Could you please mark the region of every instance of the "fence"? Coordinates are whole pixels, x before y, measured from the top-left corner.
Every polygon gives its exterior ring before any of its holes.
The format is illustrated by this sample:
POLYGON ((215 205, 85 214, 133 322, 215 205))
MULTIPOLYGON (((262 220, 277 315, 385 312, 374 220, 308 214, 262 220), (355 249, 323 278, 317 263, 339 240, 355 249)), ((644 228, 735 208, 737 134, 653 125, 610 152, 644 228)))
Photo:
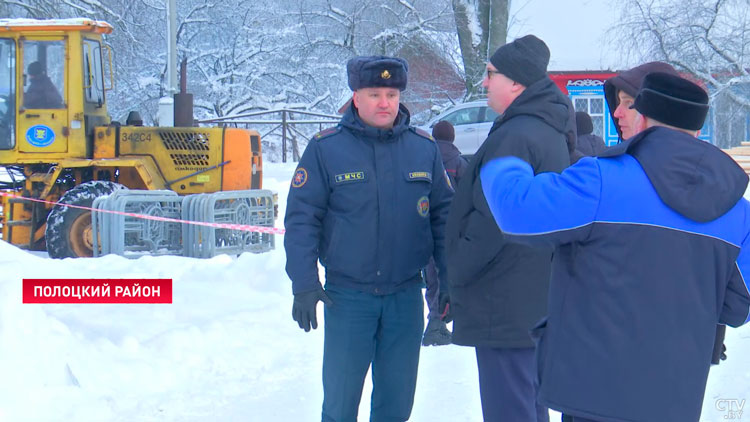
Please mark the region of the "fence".
POLYGON ((181 255, 190 257, 209 258, 218 254, 240 254, 244 252, 262 253, 275 248, 275 235, 267 232, 241 230, 229 227, 241 225, 253 226, 257 229, 274 227, 275 209, 274 193, 267 190, 228 191, 180 196, 173 191, 161 190, 118 190, 107 196, 95 198, 92 207, 96 212, 92 212, 92 236, 94 256, 113 254, 134 258, 145 255, 181 255), (186 224, 190 222, 202 222, 202 225, 186 224))
POLYGON ((282 162, 287 162, 287 144, 291 139, 292 145, 292 159, 297 162, 300 156, 296 137, 309 138, 310 134, 303 133, 295 126, 300 125, 318 125, 318 131, 322 130, 325 125, 339 124, 341 116, 339 115, 289 109, 272 110, 255 112, 232 116, 196 121, 201 124, 228 125, 235 127, 251 128, 257 130, 259 125, 267 125, 272 127, 260 135, 261 139, 280 130, 282 145, 282 162), (262 116, 274 116, 279 114, 281 119, 258 119, 262 116), (304 116, 304 120, 295 120, 296 115, 304 116))

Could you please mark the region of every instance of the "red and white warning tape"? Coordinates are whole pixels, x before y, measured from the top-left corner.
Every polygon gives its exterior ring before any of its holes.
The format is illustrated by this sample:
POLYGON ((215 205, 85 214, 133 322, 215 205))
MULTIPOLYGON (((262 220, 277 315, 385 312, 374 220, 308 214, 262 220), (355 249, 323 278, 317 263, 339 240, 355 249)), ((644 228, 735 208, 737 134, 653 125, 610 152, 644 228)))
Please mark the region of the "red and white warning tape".
POLYGON ((107 213, 157 221, 196 225, 210 227, 246 231, 273 234, 285 234, 285 229, 281 228, 236 224, 203 222, 197 221, 191 221, 171 218, 108 210, 99 210, 88 207, 57 202, 48 201, 36 198, 28 198, 8 192, 4 192, 0 191, 0 196, 9 197, 28 201, 88 210, 94 212, 107 213))

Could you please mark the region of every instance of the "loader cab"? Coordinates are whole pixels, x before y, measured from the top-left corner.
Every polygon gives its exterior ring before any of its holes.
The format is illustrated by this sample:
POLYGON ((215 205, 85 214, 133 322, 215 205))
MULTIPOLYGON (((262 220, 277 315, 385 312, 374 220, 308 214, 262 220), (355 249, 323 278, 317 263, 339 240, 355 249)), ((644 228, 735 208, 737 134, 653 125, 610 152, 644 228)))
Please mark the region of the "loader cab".
POLYGON ((70 133, 68 129, 68 112, 67 105, 69 101, 66 70, 66 39, 61 36, 38 36, 32 35, 19 40, 20 58, 19 66, 22 73, 19 107, 19 140, 18 144, 20 152, 33 153, 67 152, 70 133))
POLYGON ((105 91, 111 87, 111 52, 104 47, 102 36, 111 32, 112 28, 108 23, 86 19, 40 20, 20 19, 0 19, 0 164, 40 159, 44 162, 66 158, 83 159, 93 157, 93 127, 109 125, 110 119, 107 112, 105 91), (105 86, 105 69, 110 71, 109 86, 105 86))
POLYGON ((14 39, 8 38, 0 38, 0 150, 10 150, 14 148, 16 144, 15 136, 16 116, 16 109, 15 105, 16 93, 16 65, 16 51, 14 39))

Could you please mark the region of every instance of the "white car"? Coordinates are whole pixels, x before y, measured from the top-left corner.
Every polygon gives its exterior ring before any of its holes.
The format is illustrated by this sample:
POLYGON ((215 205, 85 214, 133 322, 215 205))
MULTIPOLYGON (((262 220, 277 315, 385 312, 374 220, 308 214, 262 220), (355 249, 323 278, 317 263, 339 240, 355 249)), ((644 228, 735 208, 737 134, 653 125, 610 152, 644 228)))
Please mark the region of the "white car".
POLYGON ((449 122, 454 126, 455 134, 454 144, 460 150, 463 155, 473 155, 484 141, 495 119, 499 116, 495 111, 488 107, 486 100, 480 100, 454 105, 422 126, 420 128, 432 134, 432 127, 438 122, 444 120, 449 122))

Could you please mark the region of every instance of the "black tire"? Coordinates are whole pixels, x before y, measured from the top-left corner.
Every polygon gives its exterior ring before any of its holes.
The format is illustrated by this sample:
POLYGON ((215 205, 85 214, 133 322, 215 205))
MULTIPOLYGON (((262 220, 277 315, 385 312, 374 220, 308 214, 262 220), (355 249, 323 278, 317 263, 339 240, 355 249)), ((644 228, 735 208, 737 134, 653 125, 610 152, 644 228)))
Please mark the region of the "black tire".
MULTIPOLYGON (((90 211, 78 208, 69 207, 58 204, 54 206, 48 215, 45 234, 47 251, 51 258, 83 257, 93 256, 91 233, 91 215, 90 211)), ((124 185, 107 181, 90 181, 76 186, 65 193, 59 200, 61 204, 91 207, 95 198, 110 194, 116 190, 127 189, 124 185)))

